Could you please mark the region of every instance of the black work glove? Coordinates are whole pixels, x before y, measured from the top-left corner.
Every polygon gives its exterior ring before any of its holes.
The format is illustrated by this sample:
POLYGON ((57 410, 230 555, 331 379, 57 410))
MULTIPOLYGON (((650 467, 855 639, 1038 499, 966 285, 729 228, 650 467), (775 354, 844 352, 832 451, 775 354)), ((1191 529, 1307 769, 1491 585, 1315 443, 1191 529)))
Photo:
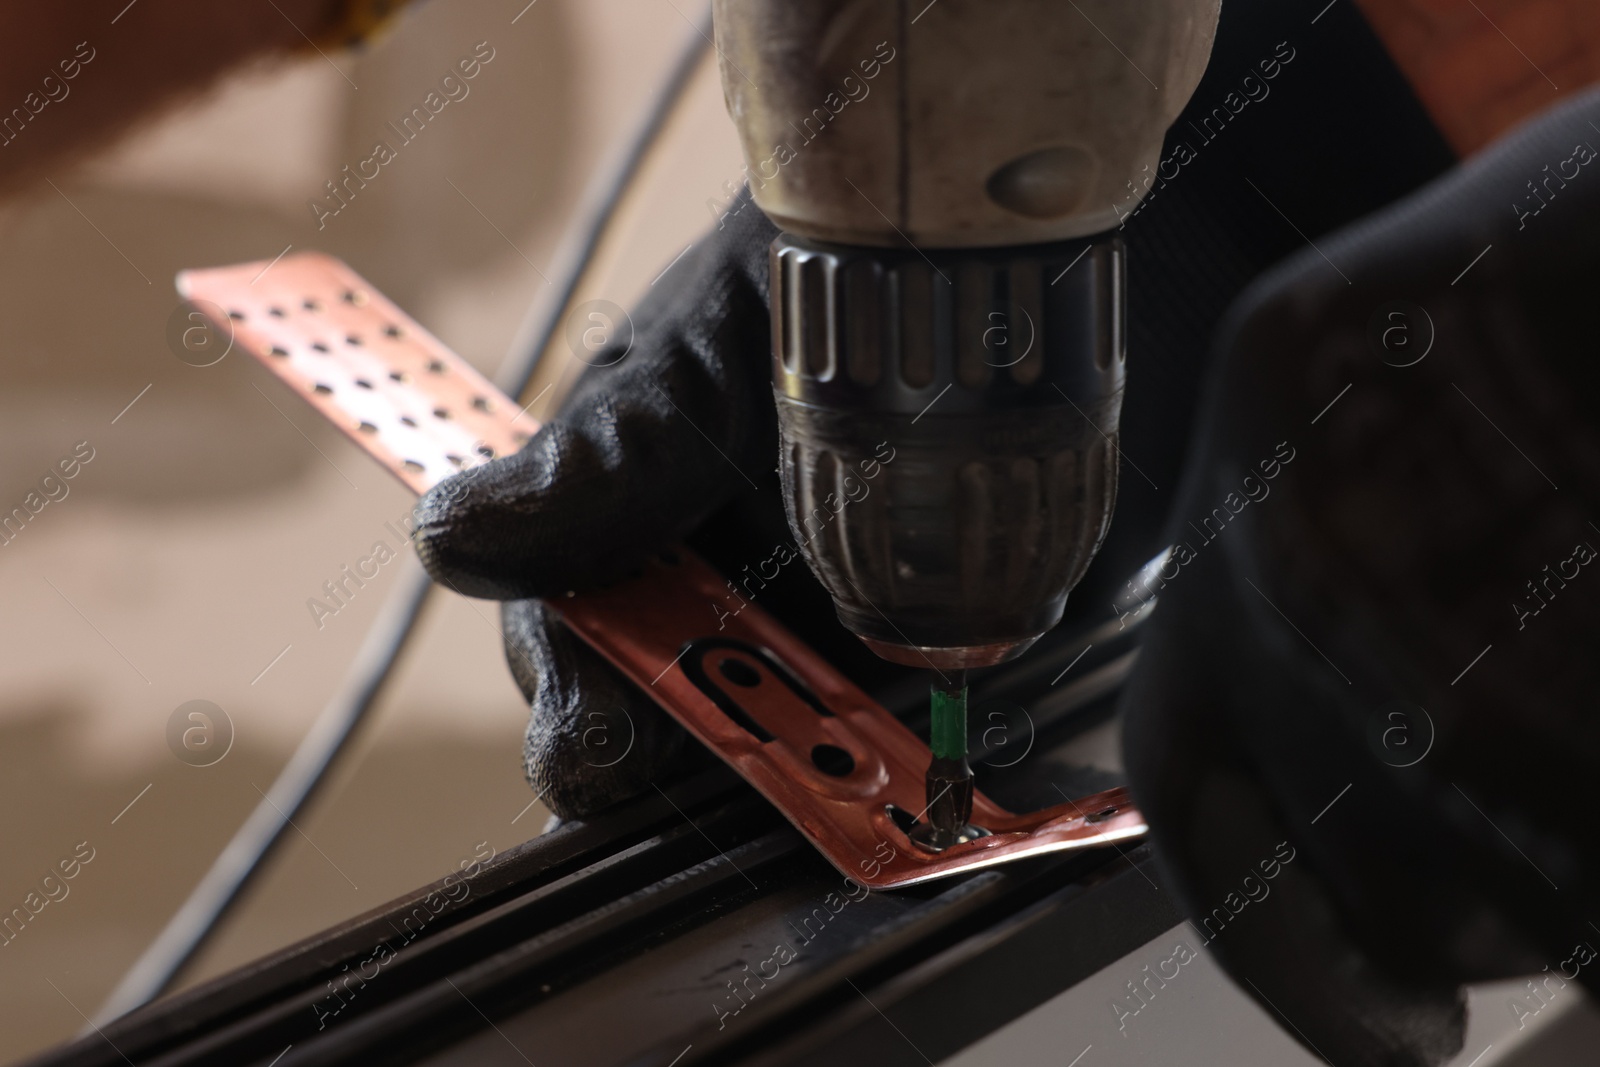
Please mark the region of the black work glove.
POLYGON ((1170 535, 1179 555, 1167 566, 1137 675, 1124 699, 1127 770, 1177 894, 1203 940, 1260 1003, 1335 1067, 1439 1064, 1461 1046, 1464 1012, 1460 983, 1534 974, 1538 988, 1505 1009, 1522 1024, 1570 980, 1597 989, 1597 810, 1591 791, 1600 750, 1600 663, 1592 654, 1600 617, 1600 438, 1594 307, 1600 281, 1600 92, 1545 116, 1416 196, 1308 249, 1256 285, 1234 314, 1170 535))
POLYGON ((431 574, 459 593, 501 600, 507 662, 532 711, 524 755, 529 781, 554 813, 563 818, 581 817, 644 789, 683 749, 683 730, 538 600, 619 580, 644 557, 685 537, 750 481, 765 480, 774 463, 775 420, 766 365, 766 254, 776 230, 746 198, 733 205, 739 209, 661 278, 615 344, 585 358, 592 363, 562 407, 523 450, 441 483, 417 507, 416 551, 431 574))
MULTIPOLYGON (((657 283, 633 317, 636 331, 619 330, 614 346, 584 357, 592 364, 558 413, 522 451, 457 476, 428 493, 418 506, 417 552, 432 575, 461 594, 504 600, 502 619, 508 663, 533 712, 525 741, 529 782, 559 817, 580 817, 643 790, 683 750, 683 730, 539 601, 622 579, 643 557, 687 538, 727 575, 771 557, 773 546, 792 542, 778 493, 776 417, 771 393, 770 330, 767 314, 767 248, 777 232, 745 194, 733 203, 723 220, 657 283)), ((794 565, 760 591, 760 599, 835 663, 853 664, 868 677, 888 670, 836 624, 827 595, 803 565, 794 565)))

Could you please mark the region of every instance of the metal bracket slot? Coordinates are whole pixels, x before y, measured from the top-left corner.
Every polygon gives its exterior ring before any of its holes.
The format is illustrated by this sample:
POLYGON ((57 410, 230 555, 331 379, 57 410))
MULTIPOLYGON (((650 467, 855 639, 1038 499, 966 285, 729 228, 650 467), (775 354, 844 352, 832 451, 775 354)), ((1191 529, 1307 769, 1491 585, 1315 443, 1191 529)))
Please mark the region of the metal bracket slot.
MULTIPOLYGON (((709 565, 680 547, 646 562, 641 575, 606 589, 574 595, 555 604, 567 624, 756 788, 841 872, 873 890, 906 886, 1048 852, 1076 850, 1140 838, 1148 828, 1124 790, 1115 789, 1028 814, 1012 814, 978 793, 972 818, 992 835, 934 853, 916 846, 890 812, 921 813, 929 748, 885 710, 753 603, 713 629, 727 585, 709 565)), ((302 252, 279 260, 179 273, 178 286, 235 345, 256 358, 413 490, 420 494, 459 470, 520 448, 539 427, 519 406, 336 258, 302 252)))

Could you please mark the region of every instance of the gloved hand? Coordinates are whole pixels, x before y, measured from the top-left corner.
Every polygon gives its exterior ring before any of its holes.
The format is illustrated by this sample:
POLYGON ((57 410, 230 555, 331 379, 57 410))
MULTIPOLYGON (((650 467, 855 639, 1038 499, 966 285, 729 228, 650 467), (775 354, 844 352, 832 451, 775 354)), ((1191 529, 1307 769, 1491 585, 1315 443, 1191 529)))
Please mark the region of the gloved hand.
POLYGON ((752 204, 738 211, 666 274, 637 312, 631 350, 602 349, 561 410, 523 450, 446 481, 425 496, 417 507, 416 552, 432 575, 463 595, 501 599, 504 642, 513 676, 534 710, 525 739, 529 781, 559 817, 580 817, 643 789, 682 749, 683 731, 603 658, 570 632, 538 599, 616 581, 648 554, 681 539, 752 481, 767 479, 773 464, 776 431, 766 367, 766 249, 776 232, 752 204))
POLYGON ((1439 1064, 1462 1043, 1463 982, 1534 974, 1536 987, 1501 1010, 1521 1025, 1572 980, 1599 989, 1594 919, 1600 864, 1591 784, 1600 754, 1600 670, 1590 648, 1600 624, 1600 572, 1590 567, 1600 543, 1600 377, 1594 369, 1593 295, 1600 282, 1600 92, 1589 92, 1399 205, 1308 249, 1262 280, 1235 311, 1170 536, 1175 546, 1136 676, 1124 698, 1126 767, 1174 889, 1203 939, 1248 991, 1335 1067, 1439 1064))
MULTIPOLYGON (((533 708, 524 752, 529 780, 551 810, 561 817, 580 817, 643 790, 683 749, 683 730, 535 598, 559 599, 569 589, 595 587, 624 577, 643 557, 685 539, 730 575, 770 557, 773 546, 791 541, 778 490, 776 417, 771 392, 766 250, 777 232, 745 194, 733 203, 721 223, 659 281, 637 311, 631 347, 601 350, 561 410, 522 451, 456 476, 427 493, 417 508, 416 551, 434 578, 463 595, 501 599, 505 648, 514 677, 533 708)), ((829 598, 803 565, 793 565, 760 592, 761 601, 836 663, 855 665, 854 676, 869 679, 890 670, 835 624, 829 598)))

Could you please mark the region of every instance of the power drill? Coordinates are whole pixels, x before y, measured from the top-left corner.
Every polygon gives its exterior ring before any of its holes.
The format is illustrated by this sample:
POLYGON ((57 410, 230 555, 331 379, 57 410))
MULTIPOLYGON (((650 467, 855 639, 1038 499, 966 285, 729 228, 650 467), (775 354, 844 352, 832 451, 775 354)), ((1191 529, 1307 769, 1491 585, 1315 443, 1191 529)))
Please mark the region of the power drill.
POLYGON ((1114 229, 1151 186, 1166 131, 1193 93, 1209 57, 1219 0, 713 0, 724 96, 740 135, 754 202, 784 231, 770 249, 774 386, 781 436, 780 470, 790 525, 812 570, 831 594, 840 620, 881 658, 934 671, 927 821, 917 829, 920 843, 936 850, 984 833, 969 824, 973 785, 966 754, 966 671, 1014 659, 1061 620, 1068 593, 1084 574, 1108 529, 1116 492, 1125 349, 1125 255, 1114 229))

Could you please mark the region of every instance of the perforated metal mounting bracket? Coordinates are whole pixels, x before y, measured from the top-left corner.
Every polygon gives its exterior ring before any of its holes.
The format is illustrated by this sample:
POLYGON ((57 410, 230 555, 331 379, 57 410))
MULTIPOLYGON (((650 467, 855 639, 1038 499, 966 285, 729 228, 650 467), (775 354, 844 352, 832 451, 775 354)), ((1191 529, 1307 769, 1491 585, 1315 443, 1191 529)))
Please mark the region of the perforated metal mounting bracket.
MULTIPOLYGON (((1010 813, 978 793, 972 819, 992 835, 934 853, 915 845, 895 817, 922 811, 928 748, 905 727, 758 606, 733 599, 724 580, 706 563, 680 547, 647 561, 640 576, 606 589, 569 596, 556 605, 566 623, 763 794, 842 873, 873 890, 901 887, 1044 853, 1084 849, 1139 838, 1148 828, 1124 790, 1115 789, 1028 814, 1010 813)), ((302 252, 279 260, 180 272, 177 287, 240 349, 256 358, 413 490, 423 493, 453 473, 522 447, 539 426, 482 376, 336 258, 302 252)))

